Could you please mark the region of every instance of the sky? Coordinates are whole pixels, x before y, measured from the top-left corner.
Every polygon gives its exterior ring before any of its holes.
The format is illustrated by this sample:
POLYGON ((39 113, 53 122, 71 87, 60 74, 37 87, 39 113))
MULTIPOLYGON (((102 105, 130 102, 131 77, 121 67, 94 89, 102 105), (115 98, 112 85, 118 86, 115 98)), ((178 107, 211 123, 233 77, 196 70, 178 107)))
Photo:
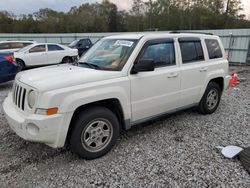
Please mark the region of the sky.
MULTIPOLYGON (((63 11, 65 12, 69 10, 72 6, 77 6, 88 2, 90 3, 99 2, 102 0, 0 0, 0 11, 2 10, 6 10, 13 13, 17 15, 23 14, 27 14, 32 13, 37 11, 41 8, 50 8, 59 11, 63 11)), ((114 3, 118 6, 119 9, 125 9, 127 10, 131 6, 132 0, 109 0, 114 3)), ((250 0, 240 0, 243 2, 245 11, 244 9, 243 13, 246 14, 248 18, 250 15, 250 0)))

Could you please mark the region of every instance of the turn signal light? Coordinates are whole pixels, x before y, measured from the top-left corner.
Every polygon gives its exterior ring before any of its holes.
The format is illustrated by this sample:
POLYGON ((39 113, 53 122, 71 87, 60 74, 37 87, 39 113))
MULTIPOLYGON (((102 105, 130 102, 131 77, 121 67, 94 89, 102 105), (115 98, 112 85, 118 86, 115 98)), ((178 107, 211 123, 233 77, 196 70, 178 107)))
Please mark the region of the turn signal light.
POLYGON ((58 108, 49 108, 51 109, 47 109, 47 115, 52 115, 57 114, 58 110, 58 108))
POLYGON ((45 115, 49 115, 47 116, 57 114, 58 110, 58 108, 52 108, 48 109, 36 109, 36 114, 45 115))

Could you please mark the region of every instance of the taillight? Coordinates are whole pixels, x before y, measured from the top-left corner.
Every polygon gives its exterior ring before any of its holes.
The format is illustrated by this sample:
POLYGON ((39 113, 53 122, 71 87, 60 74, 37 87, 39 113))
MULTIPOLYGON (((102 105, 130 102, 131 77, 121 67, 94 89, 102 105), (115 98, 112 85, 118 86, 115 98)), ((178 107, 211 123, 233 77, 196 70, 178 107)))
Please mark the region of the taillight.
POLYGON ((11 62, 14 62, 15 60, 16 59, 12 56, 3 56, 3 58, 5 58, 7 60, 11 62))

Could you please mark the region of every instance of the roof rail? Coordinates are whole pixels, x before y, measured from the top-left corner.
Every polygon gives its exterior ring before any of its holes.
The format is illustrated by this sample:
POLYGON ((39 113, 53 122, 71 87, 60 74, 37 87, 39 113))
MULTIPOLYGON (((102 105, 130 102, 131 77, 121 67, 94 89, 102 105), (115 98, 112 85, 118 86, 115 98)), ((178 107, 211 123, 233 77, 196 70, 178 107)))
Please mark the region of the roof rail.
POLYGON ((171 31, 168 33, 175 34, 187 33, 192 34, 200 34, 211 35, 215 35, 212 33, 201 32, 191 31, 171 31))

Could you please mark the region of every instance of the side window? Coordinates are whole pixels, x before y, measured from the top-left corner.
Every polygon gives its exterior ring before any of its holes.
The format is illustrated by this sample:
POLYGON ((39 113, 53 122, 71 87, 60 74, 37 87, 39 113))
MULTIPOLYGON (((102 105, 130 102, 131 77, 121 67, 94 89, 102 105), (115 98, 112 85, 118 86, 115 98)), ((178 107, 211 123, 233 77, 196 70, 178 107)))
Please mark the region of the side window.
POLYGON ((175 56, 174 43, 172 42, 166 42, 164 43, 157 43, 149 44, 144 51, 144 52, 140 59, 154 60, 155 64, 155 67, 159 67, 166 66, 174 65, 176 64, 175 60, 175 56))
POLYGON ((223 57, 221 49, 217 40, 213 39, 206 39, 205 41, 208 52, 209 58, 210 59, 222 58, 223 57))
POLYGON ((45 45, 38 45, 34 47, 29 50, 29 53, 44 52, 46 51, 46 49, 45 45))
POLYGON ((10 49, 11 48, 10 43, 1 43, 0 46, 0 50, 10 49))
POLYGON ((25 47, 34 43, 22 43, 23 45, 23 47, 25 47))
POLYGON ((24 48, 23 43, 19 42, 14 42, 12 43, 11 44, 11 49, 19 48, 23 48, 23 46, 24 48))
POLYGON ((65 50, 63 48, 57 45, 48 45, 48 51, 58 51, 65 50))
POLYGON ((182 59, 183 63, 189 63, 197 61, 204 60, 204 55, 202 47, 200 41, 182 41, 184 42, 180 42, 180 44, 182 59))
POLYGON ((81 40, 78 45, 81 47, 89 46, 89 41, 84 39, 85 40, 81 40))

